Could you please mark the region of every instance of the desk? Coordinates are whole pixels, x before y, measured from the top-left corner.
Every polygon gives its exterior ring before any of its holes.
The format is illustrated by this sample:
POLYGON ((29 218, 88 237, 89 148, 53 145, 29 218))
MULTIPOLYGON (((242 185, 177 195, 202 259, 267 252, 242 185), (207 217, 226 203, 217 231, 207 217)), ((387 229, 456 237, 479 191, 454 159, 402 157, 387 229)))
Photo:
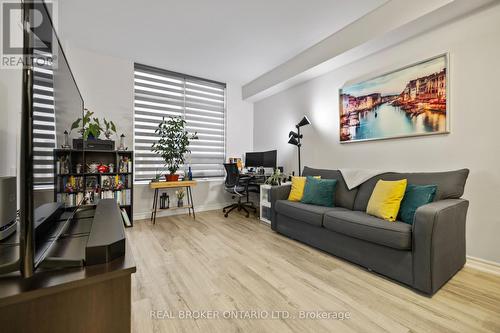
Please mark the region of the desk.
POLYGON ((156 221, 156 217, 158 209, 158 203, 159 193, 161 190, 179 188, 184 188, 186 189, 188 205, 185 205, 181 207, 172 207, 167 209, 177 209, 188 208, 189 215, 191 215, 191 209, 193 214, 193 218, 195 218, 195 214, 194 205, 192 197, 192 192, 191 188, 196 186, 197 182, 193 180, 189 181, 173 181, 169 182, 165 181, 154 182, 150 182, 150 188, 155 190, 154 195, 153 202, 153 206, 150 219, 155 225, 156 221))
POLYGON ((240 173, 240 179, 249 178, 250 178, 249 183, 249 185, 255 185, 260 186, 260 185, 265 183, 266 179, 270 176, 262 175, 264 174, 252 173, 245 173, 247 174, 242 173, 241 175, 240 173))

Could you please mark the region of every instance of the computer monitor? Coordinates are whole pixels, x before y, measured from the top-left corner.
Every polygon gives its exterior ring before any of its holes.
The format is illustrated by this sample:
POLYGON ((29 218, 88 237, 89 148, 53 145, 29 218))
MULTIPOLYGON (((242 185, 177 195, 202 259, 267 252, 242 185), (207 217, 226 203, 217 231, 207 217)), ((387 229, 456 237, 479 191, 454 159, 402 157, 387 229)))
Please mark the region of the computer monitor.
POLYGON ((263 162, 262 166, 267 168, 271 168, 276 169, 277 165, 277 150, 273 150, 271 151, 263 152, 263 162))
POLYGON ((247 152, 245 156, 245 166, 248 168, 262 167, 269 168, 276 168, 277 164, 277 150, 271 150, 273 151, 261 152, 247 152))
POLYGON ((262 166, 262 153, 258 152, 247 152, 245 155, 245 167, 250 168, 258 167, 262 166))

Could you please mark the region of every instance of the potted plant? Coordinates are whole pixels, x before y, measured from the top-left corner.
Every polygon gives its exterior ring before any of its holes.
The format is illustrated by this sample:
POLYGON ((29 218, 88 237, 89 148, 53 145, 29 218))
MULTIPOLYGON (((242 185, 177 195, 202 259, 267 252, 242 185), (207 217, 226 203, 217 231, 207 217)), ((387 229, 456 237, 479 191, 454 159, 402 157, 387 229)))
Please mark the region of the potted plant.
POLYGON ((104 133, 105 137, 109 140, 110 140, 112 134, 116 134, 116 127, 113 121, 107 121, 106 118, 103 118, 104 126, 105 124, 104 133))
POLYGON ((180 188, 182 189, 180 189, 176 191, 175 192, 176 195, 178 200, 178 207, 183 207, 183 199, 185 195, 185 193, 184 189, 180 188))
POLYGON ((152 182, 159 182, 162 174, 162 172, 157 169, 155 171, 155 175, 153 179, 152 178, 152 182))
POLYGON ((282 182, 285 177, 281 172, 280 169, 276 168, 273 174, 266 179, 265 184, 271 185, 272 186, 281 185, 282 182))
POLYGON ((83 121, 83 136, 84 140, 97 140, 103 131, 103 129, 100 124, 99 119, 96 117, 92 117, 94 113, 87 109, 85 109, 86 113, 84 114, 83 121))
POLYGON ((186 121, 180 117, 171 116, 167 119, 163 118, 154 133, 160 137, 158 141, 152 145, 151 150, 162 157, 169 172, 166 176, 166 181, 177 181, 179 177, 176 173, 181 165, 184 164, 186 155, 191 152, 188 148, 191 140, 198 139, 197 133, 191 134, 185 129, 186 125, 186 121))
POLYGON ((104 128, 97 117, 92 117, 95 113, 85 108, 85 113, 83 117, 75 120, 72 125, 69 133, 74 129, 79 127, 81 121, 82 123, 82 127, 80 131, 82 138, 73 140, 73 147, 77 149, 88 148, 110 150, 114 150, 115 144, 114 140, 110 140, 111 135, 116 132, 116 125, 111 121, 104 120, 104 128), (104 134, 107 140, 99 140, 100 134, 104 134))

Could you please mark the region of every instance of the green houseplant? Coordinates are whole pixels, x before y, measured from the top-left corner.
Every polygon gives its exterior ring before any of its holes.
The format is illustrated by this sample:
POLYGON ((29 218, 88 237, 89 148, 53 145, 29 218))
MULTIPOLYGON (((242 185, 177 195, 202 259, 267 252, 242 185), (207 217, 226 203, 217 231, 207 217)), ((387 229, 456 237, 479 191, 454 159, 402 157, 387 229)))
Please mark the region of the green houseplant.
MULTIPOLYGON (((105 131, 102 127, 98 118, 96 117, 91 117, 95 114, 86 108, 85 113, 82 120, 82 118, 76 119, 72 124, 71 128, 69 133, 80 126, 80 122, 82 121, 82 128, 79 130, 82 135, 84 140, 91 140, 98 139, 101 133, 105 131)), ((116 130, 112 122, 108 123, 105 119, 106 126, 111 123, 116 130)))
POLYGON ((107 121, 104 117, 104 128, 97 117, 92 117, 95 113, 85 108, 85 113, 82 120, 82 118, 76 119, 72 124, 70 130, 68 134, 70 134, 72 131, 80 126, 80 122, 82 121, 82 128, 80 131, 82 135, 85 140, 90 139, 98 139, 103 132, 105 136, 109 141, 112 134, 116 134, 116 127, 113 121, 107 121))
POLYGON ((109 140, 113 134, 117 134, 116 127, 113 121, 107 121, 106 118, 103 118, 104 126, 105 124, 104 133, 105 137, 109 140))
POLYGON ((286 178, 284 174, 281 173, 280 169, 276 168, 278 169, 275 169, 273 175, 270 176, 266 179, 265 184, 273 186, 281 185, 282 182, 284 178, 286 178))
POLYGON ((186 125, 186 121, 180 117, 171 116, 167 119, 163 118, 155 132, 159 137, 159 140, 152 145, 151 150, 162 157, 169 172, 166 176, 166 181, 178 181, 178 176, 176 173, 179 168, 185 161, 186 154, 190 153, 189 146, 191 140, 198 139, 197 133, 191 134, 185 129, 186 125))

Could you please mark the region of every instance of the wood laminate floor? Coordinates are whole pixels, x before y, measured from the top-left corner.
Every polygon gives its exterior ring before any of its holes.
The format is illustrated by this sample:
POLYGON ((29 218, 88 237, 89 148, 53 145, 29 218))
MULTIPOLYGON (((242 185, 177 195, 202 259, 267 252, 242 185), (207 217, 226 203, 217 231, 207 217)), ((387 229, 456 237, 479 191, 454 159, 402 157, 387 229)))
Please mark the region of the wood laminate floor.
POLYGON ((479 272, 465 267, 432 298, 426 297, 357 266, 275 233, 271 229, 254 218, 247 219, 236 213, 225 219, 220 211, 198 212, 195 220, 187 216, 158 218, 156 226, 147 221, 137 221, 132 228, 127 229, 128 245, 132 251, 137 265, 137 272, 132 279, 132 327, 134 332, 409 332, 500 332, 500 277, 479 272), (312 316, 329 316, 329 319, 302 319, 305 314, 312 316), (343 320, 333 319, 342 315, 351 317, 343 320), (181 318, 190 314, 198 319, 181 318))

